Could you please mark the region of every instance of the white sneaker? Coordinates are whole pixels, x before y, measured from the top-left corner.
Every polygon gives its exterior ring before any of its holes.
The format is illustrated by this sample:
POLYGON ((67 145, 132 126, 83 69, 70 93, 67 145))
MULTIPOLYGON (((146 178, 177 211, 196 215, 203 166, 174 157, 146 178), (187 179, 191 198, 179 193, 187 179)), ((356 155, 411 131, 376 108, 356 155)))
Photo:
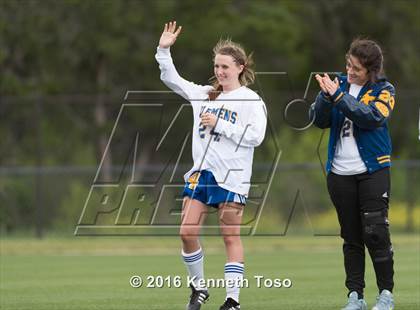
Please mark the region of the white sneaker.
POLYGON ((389 291, 384 289, 381 293, 377 298, 377 300, 376 305, 371 309, 374 310, 392 310, 394 309, 394 305, 393 294, 389 291))
POLYGON ((346 305, 342 310, 367 310, 367 305, 364 299, 358 299, 358 294, 356 291, 352 291, 349 295, 348 301, 346 305))

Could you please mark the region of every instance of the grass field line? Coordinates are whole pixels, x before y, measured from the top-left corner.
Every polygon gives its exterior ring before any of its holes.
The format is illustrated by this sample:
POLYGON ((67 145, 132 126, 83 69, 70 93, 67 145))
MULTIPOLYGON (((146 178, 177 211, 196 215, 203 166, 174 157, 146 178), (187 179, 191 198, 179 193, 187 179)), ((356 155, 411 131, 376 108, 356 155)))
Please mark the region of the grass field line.
MULTIPOLYGON (((180 238, 174 237, 76 237, 69 238, 65 237, 48 237, 42 240, 31 238, 0 238, 0 251, 2 255, 123 255, 132 255, 143 256, 172 254, 180 251, 181 243, 180 238)), ((242 238, 246 252, 273 253, 284 250, 293 251, 301 251, 310 248, 312 252, 330 250, 334 250, 341 246, 342 240, 337 236, 284 236, 282 237, 244 237, 242 238)), ((416 234, 396 234, 392 236, 393 245, 396 251, 401 247, 417 249, 420 254, 420 236, 416 234)), ((201 239, 204 248, 208 254, 219 253, 224 250, 224 245, 221 237, 204 237, 201 239)))

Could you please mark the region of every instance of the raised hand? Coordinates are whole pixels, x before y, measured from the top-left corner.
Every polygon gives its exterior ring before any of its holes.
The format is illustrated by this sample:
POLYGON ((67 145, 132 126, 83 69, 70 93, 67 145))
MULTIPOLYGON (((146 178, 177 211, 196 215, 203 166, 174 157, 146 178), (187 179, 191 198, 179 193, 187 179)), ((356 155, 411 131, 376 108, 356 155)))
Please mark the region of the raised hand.
POLYGON ((167 48, 173 45, 175 42, 182 29, 182 26, 176 27, 176 21, 174 21, 165 24, 163 32, 160 38, 159 45, 159 47, 163 48, 167 48))
POLYGON ((330 95, 333 95, 339 87, 339 83, 337 78, 334 79, 334 81, 332 81, 327 73, 324 73, 324 76, 322 76, 318 74, 315 75, 316 80, 317 80, 322 91, 330 95))
POLYGON ((323 82, 328 93, 328 94, 332 96, 337 90, 339 87, 339 83, 337 78, 336 77, 334 81, 332 81, 327 73, 325 73, 323 78, 323 82))
POLYGON ((319 74, 316 74, 315 77, 318 82, 321 89, 324 93, 328 93, 328 92, 323 80, 323 76, 322 78, 319 74))

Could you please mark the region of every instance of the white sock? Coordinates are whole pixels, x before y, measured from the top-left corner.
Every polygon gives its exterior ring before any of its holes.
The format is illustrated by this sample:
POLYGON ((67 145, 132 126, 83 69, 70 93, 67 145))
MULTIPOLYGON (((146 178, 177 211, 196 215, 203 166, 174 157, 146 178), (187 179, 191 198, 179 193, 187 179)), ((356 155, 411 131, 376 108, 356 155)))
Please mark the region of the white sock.
POLYGON ((225 265, 225 281, 230 281, 226 283, 226 299, 231 298, 235 300, 235 301, 239 303, 239 298, 240 288, 243 278, 244 268, 244 264, 237 262, 230 262, 226 264, 225 265), (230 285, 229 284, 231 281, 230 285))
POLYGON ((196 278, 195 279, 191 281, 193 282, 196 289, 201 290, 206 289, 205 285, 204 284, 200 285, 199 280, 203 280, 204 278, 204 255, 202 250, 200 247, 200 249, 192 253, 185 253, 183 250, 182 253, 183 259, 188 271, 190 279, 196 278))

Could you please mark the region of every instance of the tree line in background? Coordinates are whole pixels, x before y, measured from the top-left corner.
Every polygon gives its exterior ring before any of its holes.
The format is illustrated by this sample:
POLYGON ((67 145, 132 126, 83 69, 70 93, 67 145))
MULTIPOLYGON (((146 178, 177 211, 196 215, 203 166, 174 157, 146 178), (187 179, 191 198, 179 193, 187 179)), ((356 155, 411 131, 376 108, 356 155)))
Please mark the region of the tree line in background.
MULTIPOLYGON (((97 166, 104 151, 126 90, 166 90, 159 78, 159 71, 153 56, 165 21, 176 20, 184 29, 172 50, 175 65, 185 78, 205 85, 212 74, 212 48, 220 37, 229 37, 243 44, 248 52, 253 51, 258 71, 280 71, 288 73, 287 77, 271 78, 261 76, 256 86, 263 94, 270 114, 273 134, 284 151, 282 163, 317 162, 316 146, 321 132, 315 129, 303 132, 294 131, 282 118, 285 106, 290 100, 302 97, 311 71, 344 71, 344 55, 350 43, 357 35, 377 40, 384 49, 386 74, 397 89, 396 107, 391 123, 395 159, 419 160, 418 133, 419 93, 418 88, 420 40, 420 4, 417 0, 381 1, 322 0, 316 1, 270 1, 216 0, 210 1, 176 0, 72 1, 35 0, 20 1, 6 0, 0 2, 0 136, 0 167, 43 166, 97 166)), ((28 223, 32 223, 35 208, 26 201, 33 201, 35 182, 15 179, 10 184, 4 174, 0 187, 3 219, 29 216, 28 223), (3 205, 12 205, 6 212, 3 205)), ((138 114, 127 118, 121 126, 128 132, 140 124, 149 136, 156 131, 156 120, 148 114, 138 114)), ((144 164, 153 159, 157 161, 167 158, 174 146, 168 147, 168 153, 154 158, 153 141, 146 142, 139 161, 144 164)), ((117 152, 106 157, 104 165, 109 168, 122 163, 126 158, 117 152)), ((264 162, 266 154, 272 152, 272 145, 267 143, 257 160, 264 162)), ((312 82, 308 97, 308 105, 316 94, 317 86, 312 82)), ((411 176, 403 182, 419 184, 418 177, 411 176)), ((50 201, 46 211, 54 208, 54 202, 50 201)), ((66 192, 63 185, 59 196, 64 197, 66 192)), ((306 105, 297 115, 305 115, 306 105)))

